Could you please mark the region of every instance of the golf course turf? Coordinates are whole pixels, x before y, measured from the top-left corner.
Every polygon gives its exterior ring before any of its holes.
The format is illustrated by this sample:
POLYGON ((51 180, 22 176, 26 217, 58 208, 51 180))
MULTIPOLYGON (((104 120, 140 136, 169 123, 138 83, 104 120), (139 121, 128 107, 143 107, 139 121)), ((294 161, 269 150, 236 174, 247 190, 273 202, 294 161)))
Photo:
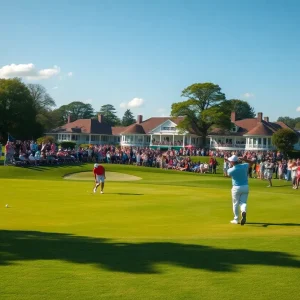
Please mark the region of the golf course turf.
POLYGON ((250 178, 250 195, 248 203, 247 224, 243 226, 229 224, 232 217, 232 208, 230 192, 231 181, 220 174, 195 174, 133 166, 105 165, 109 175, 113 173, 136 176, 142 179, 131 181, 115 181, 108 178, 103 195, 92 193, 93 186, 92 163, 78 166, 53 166, 22 168, 0 166, 0 183, 1 189, 0 212, 0 300, 53 299, 236 299, 299 299, 300 291, 299 279, 300 275, 300 191, 291 189, 291 184, 284 181, 274 180, 274 188, 266 188, 268 182, 250 178), (85 177, 90 175, 86 171, 90 171, 91 180, 74 179, 65 181, 64 176, 75 173, 85 177))

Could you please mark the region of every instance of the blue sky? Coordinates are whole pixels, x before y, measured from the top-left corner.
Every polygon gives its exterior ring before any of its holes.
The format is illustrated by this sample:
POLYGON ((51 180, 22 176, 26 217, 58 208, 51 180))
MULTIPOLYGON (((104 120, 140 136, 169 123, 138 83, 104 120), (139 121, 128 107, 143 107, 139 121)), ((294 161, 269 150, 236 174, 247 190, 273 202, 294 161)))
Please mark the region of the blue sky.
POLYGON ((183 89, 189 85, 198 82, 211 82, 219 84, 228 99, 235 98, 247 100, 255 109, 274 120, 281 116, 300 117, 300 98, 298 91, 300 84, 300 1, 255 1, 232 1, 228 0, 220 1, 176 1, 132 1, 128 0, 100 1, 38 1, 0 1, 1 6, 0 15, 1 36, 0 41, 0 77, 22 76, 24 81, 43 84, 59 106, 72 101, 90 102, 97 111, 104 104, 113 104, 121 117, 128 106, 135 115, 141 114, 145 117, 169 115, 171 104, 183 100, 180 96, 183 89))

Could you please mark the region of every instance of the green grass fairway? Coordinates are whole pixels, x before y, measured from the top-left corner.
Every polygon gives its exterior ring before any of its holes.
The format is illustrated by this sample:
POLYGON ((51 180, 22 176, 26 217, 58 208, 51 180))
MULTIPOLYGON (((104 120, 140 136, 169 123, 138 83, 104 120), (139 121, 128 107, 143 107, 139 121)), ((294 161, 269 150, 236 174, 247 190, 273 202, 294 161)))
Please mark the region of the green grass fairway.
POLYGON ((207 174, 199 175, 139 167, 108 165, 106 171, 134 175, 142 180, 122 182, 118 181, 107 182, 104 195, 92 194, 93 182, 83 180, 64 180, 63 175, 91 170, 93 165, 30 168, 0 167, 1 196, 0 201, 0 300, 54 299, 52 300, 127 299, 185 299, 234 300, 299 299, 300 291, 300 190, 294 190, 284 181, 274 180, 274 188, 266 188, 267 182, 253 179, 249 182, 251 190, 248 205, 248 223, 244 226, 229 224, 232 218, 230 190, 231 186, 230 179, 207 174))

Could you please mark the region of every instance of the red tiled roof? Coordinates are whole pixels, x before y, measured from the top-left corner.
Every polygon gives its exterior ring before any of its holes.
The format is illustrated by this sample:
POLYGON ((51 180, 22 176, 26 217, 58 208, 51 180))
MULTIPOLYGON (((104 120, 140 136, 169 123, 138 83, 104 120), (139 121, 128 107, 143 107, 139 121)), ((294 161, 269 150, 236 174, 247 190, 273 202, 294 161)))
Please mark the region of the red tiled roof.
POLYGON ((272 126, 268 126, 265 122, 258 122, 256 126, 245 134, 245 136, 271 136, 276 130, 277 129, 273 129, 272 126))
POLYGON ((212 129, 209 135, 219 135, 242 136, 247 136, 251 135, 256 136, 256 135, 261 136, 270 136, 278 130, 282 128, 287 128, 292 129, 284 123, 282 122, 268 122, 264 120, 260 121, 259 122, 257 118, 250 118, 252 119, 247 119, 235 121, 234 123, 238 128, 237 132, 232 132, 228 130, 217 128, 212 129))
POLYGON ((54 133, 62 132, 63 133, 76 133, 95 134, 99 134, 112 135, 112 127, 109 125, 105 123, 101 123, 96 119, 80 119, 73 122, 68 123, 62 126, 57 128, 52 131, 54 133))
POLYGON ((170 120, 174 122, 174 123, 178 125, 180 121, 181 121, 185 118, 183 117, 174 117, 176 118, 170 117, 153 117, 146 120, 139 124, 143 127, 144 131, 146 134, 168 120, 170 120))
POLYGON ((119 135, 128 127, 120 126, 118 127, 112 127, 112 134, 115 135, 119 135))
POLYGON ((122 131, 122 134, 145 134, 145 132, 143 126, 139 124, 135 123, 131 125, 127 127, 126 126, 124 131, 122 131))

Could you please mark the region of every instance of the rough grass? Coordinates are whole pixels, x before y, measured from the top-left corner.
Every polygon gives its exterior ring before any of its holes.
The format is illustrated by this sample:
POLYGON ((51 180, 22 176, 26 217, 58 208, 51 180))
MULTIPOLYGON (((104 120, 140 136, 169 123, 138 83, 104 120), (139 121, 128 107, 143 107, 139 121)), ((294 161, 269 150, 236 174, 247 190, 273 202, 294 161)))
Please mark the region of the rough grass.
POLYGON ((106 183, 105 195, 91 193, 91 182, 62 180, 65 174, 90 170, 92 165, 81 166, 28 168, 0 167, 1 198, 0 203, 0 280, 1 299, 205 299, 298 299, 299 293, 300 249, 299 191, 292 190, 288 183, 275 180, 273 189, 267 189, 265 181, 251 180, 251 195, 249 201, 248 224, 243 227, 229 224, 231 218, 230 179, 207 174, 201 175, 129 166, 106 166, 108 171, 134 175, 143 178, 139 181, 106 183), (10 208, 5 208, 5 204, 9 204, 10 208))

